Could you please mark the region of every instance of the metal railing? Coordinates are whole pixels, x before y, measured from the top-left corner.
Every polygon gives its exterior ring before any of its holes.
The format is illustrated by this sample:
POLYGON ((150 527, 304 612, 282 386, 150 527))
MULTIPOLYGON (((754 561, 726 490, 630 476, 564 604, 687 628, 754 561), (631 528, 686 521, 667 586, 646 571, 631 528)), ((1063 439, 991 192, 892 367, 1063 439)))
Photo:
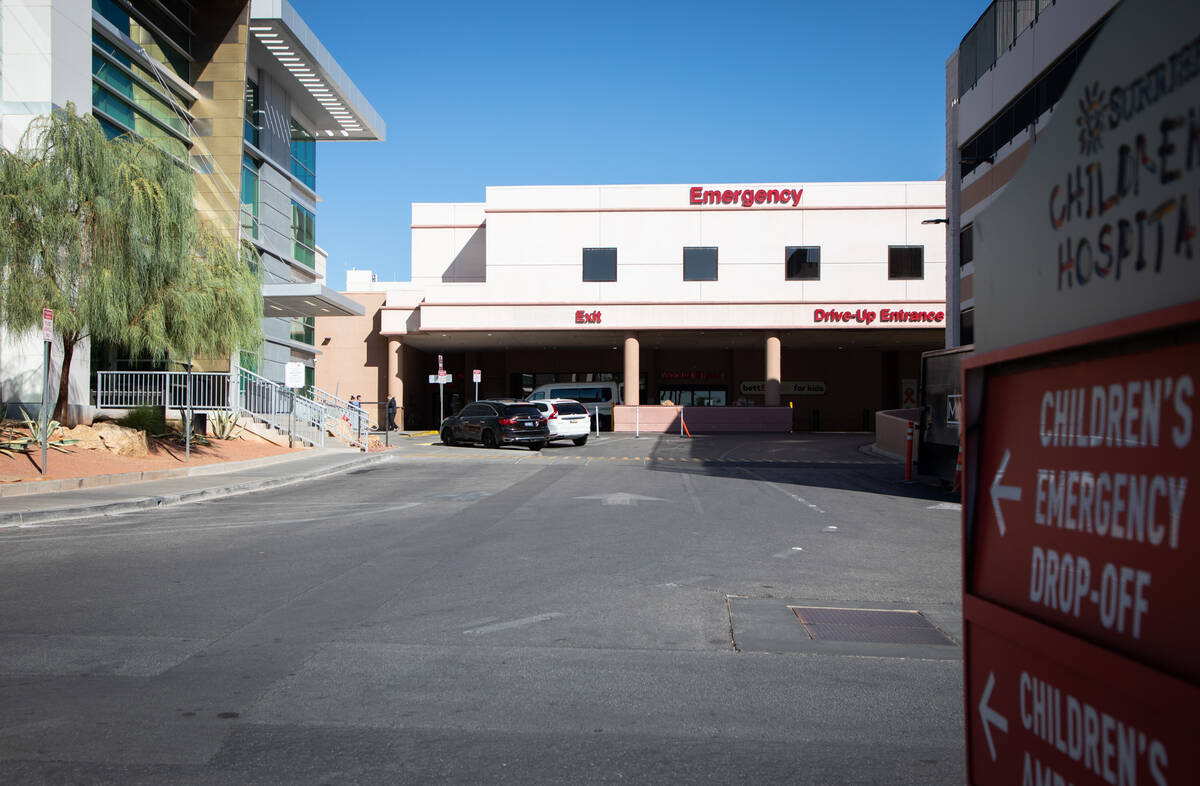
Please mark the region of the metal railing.
POLYGON ((191 406, 193 410, 230 410, 229 397, 228 372, 194 372, 189 375, 184 371, 130 372, 111 372, 99 371, 97 375, 97 407, 125 409, 141 406, 159 406, 172 409, 181 409, 188 406, 188 389, 190 384, 191 394, 191 406))
POLYGON ((314 386, 311 388, 313 400, 325 406, 325 429, 341 440, 355 446, 364 447, 370 431, 369 416, 365 410, 314 386))
POLYGON ((189 403, 193 411, 233 411, 245 414, 310 445, 324 446, 327 432, 354 446, 364 446, 371 429, 367 412, 319 389, 312 387, 313 399, 246 369, 235 365, 232 376, 227 372, 193 372, 188 379, 187 372, 119 372, 105 371, 97 372, 96 401, 98 408, 125 409, 141 406, 152 406, 183 410, 189 403))
POLYGON ((958 66, 958 98, 976 85, 980 77, 997 62, 998 58, 1013 45, 1017 37, 1036 22, 1043 11, 1054 4, 1054 0, 993 0, 960 43, 958 66))
POLYGON ((324 405, 300 395, 292 390, 241 367, 236 367, 238 406, 240 410, 280 431, 285 432, 309 444, 324 447, 326 414, 324 405))

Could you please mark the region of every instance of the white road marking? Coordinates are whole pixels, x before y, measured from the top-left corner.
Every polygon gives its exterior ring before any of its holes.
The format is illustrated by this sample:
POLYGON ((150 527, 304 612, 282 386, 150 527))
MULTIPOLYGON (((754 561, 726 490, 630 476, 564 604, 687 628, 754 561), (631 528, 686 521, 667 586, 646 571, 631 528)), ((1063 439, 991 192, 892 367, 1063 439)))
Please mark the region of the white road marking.
POLYGON ((943 502, 934 505, 928 506, 928 510, 948 510, 961 511, 961 503, 943 502))
POLYGON ((695 511, 699 516, 704 514, 703 508, 700 502, 689 473, 682 473, 681 478, 695 511))
POLYGON ((742 472, 755 478, 763 482, 799 503, 804 505, 818 513, 825 514, 825 510, 801 497, 789 491, 785 488, 775 483, 768 480, 757 472, 745 468, 741 468, 742 472))
POLYGON ((492 624, 485 625, 469 629, 463 631, 464 634, 477 635, 482 635, 502 630, 520 627, 564 616, 562 613, 548 613, 525 618, 492 624))

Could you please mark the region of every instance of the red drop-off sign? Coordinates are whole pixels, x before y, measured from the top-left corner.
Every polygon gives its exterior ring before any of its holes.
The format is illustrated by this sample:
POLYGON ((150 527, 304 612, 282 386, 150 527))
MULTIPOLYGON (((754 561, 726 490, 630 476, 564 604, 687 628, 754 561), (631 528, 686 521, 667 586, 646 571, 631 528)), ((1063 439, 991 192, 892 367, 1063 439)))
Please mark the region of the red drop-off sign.
POLYGON ((983 400, 978 482, 979 492, 969 591, 1172 673, 1200 682, 1200 626, 1182 621, 1200 621, 1200 600, 1194 571, 1200 567, 1200 534, 1195 527, 1200 507, 1200 421, 1200 343, 1185 344, 990 376, 983 400))

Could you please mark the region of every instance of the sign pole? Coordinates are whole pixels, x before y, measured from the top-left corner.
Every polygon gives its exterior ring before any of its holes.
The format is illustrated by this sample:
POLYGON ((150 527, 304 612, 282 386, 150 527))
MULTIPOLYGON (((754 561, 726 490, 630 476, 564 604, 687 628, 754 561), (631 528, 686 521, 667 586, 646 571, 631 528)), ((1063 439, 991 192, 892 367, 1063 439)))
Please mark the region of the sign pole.
POLYGON ((47 454, 49 423, 49 378, 51 353, 53 338, 53 309, 43 309, 43 337, 44 345, 42 405, 39 417, 41 424, 41 475, 45 475, 47 471, 47 454))
POLYGON ((187 421, 185 425, 185 462, 190 464, 190 451, 193 417, 192 411, 191 388, 191 380, 192 362, 190 357, 187 365, 185 403, 186 403, 187 421))
MULTIPOLYGON (((444 387, 445 383, 443 381, 439 381, 439 429, 441 423, 444 419, 444 387)), ((445 377, 439 377, 439 379, 443 379, 445 377)))
POLYGON ((40 413, 41 429, 41 474, 45 475, 47 471, 46 462, 47 462, 48 416, 49 369, 52 345, 50 341, 44 341, 44 347, 42 404, 40 413))

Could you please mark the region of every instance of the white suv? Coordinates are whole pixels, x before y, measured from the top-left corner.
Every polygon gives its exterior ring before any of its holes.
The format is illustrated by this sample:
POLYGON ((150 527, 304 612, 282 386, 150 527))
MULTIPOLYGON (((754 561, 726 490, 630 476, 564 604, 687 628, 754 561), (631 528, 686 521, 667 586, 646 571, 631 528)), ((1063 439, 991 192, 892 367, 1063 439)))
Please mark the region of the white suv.
POLYGON ((576 446, 583 446, 587 441, 591 427, 591 418, 586 408, 579 401, 560 398, 551 398, 527 402, 539 409, 546 418, 549 434, 547 442, 555 440, 571 439, 576 446))

